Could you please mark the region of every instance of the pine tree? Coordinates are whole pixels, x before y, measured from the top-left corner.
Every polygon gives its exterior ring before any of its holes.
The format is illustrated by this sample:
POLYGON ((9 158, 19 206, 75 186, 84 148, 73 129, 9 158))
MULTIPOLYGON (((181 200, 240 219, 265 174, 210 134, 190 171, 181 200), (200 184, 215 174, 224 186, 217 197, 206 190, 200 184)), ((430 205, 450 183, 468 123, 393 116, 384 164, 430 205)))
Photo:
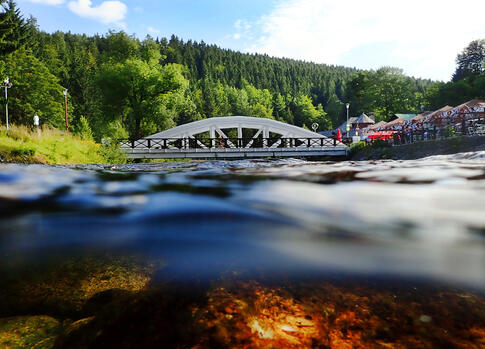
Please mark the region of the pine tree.
POLYGON ((485 72, 485 39, 480 40, 474 40, 458 55, 456 59, 457 67, 453 76, 452 80, 455 82, 462 79, 478 75, 485 72))
POLYGON ((28 42, 32 32, 32 20, 25 21, 15 3, 13 0, 9 0, 6 4, 0 2, 4 11, 0 13, 0 55, 4 56, 17 50, 28 42))

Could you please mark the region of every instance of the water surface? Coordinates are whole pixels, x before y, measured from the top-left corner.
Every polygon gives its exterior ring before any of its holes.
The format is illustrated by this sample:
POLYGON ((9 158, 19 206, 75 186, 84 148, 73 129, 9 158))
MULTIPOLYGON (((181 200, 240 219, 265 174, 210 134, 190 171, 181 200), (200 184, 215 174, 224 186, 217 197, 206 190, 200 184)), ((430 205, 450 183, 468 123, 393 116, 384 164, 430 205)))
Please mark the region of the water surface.
POLYGON ((452 347, 485 346, 485 151, 407 161, 311 162, 295 159, 279 160, 210 161, 102 166, 74 166, 0 165, 0 275, 6 286, 0 292, 0 317, 49 316, 63 324, 47 342, 58 347, 89 346, 137 347, 143 337, 146 346, 221 347, 370 347, 452 347))

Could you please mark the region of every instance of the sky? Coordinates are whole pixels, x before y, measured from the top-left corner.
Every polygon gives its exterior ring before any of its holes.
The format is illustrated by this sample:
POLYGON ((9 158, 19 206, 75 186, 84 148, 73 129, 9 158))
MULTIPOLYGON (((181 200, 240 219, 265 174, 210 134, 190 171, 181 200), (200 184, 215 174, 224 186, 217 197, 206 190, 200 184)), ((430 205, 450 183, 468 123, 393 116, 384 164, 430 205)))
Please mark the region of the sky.
POLYGON ((456 55, 462 51, 472 40, 485 39, 485 0, 408 0, 404 1, 390 0, 166 0, 109 0, 18 0, 18 5, 25 16, 31 15, 35 17, 41 30, 51 32, 59 30, 73 33, 104 34, 111 30, 123 30, 142 39, 148 35, 155 37, 169 37, 173 34, 185 40, 202 41, 222 47, 250 53, 263 53, 273 56, 366 69, 377 69, 382 66, 392 66, 402 68, 407 75, 436 80, 449 81, 454 71, 456 55))

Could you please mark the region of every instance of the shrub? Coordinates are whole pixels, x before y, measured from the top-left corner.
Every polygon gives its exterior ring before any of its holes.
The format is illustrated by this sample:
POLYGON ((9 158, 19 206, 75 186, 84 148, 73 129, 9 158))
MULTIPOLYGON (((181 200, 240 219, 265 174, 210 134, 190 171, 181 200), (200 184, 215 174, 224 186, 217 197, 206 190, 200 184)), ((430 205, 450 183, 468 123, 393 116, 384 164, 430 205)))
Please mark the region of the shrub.
POLYGON ((18 148, 20 149, 15 149, 10 151, 10 156, 15 157, 27 156, 28 157, 34 156, 36 152, 36 150, 31 148, 18 148))
POLYGON ((367 143, 361 141, 361 142, 355 144, 351 144, 350 146, 351 150, 351 155, 357 154, 358 153, 364 151, 370 147, 366 144, 367 143))
POLYGON ((75 132, 81 139, 86 140, 93 140, 93 133, 89 125, 89 123, 87 119, 83 116, 79 119, 79 121, 75 128, 75 132))
POLYGON ((445 130, 444 131, 445 137, 450 137, 455 135, 455 131, 453 127, 449 126, 446 126, 445 130))

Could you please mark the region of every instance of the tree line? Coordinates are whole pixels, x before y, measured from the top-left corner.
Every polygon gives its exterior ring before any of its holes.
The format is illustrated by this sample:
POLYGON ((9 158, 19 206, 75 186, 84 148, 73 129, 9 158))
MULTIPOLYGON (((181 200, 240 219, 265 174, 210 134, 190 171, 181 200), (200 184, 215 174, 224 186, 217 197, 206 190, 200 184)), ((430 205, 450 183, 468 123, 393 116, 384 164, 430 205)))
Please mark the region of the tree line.
POLYGON ((122 31, 90 36, 63 32, 45 33, 38 29, 34 18, 25 19, 13 1, 0 0, 3 9, 0 15, 0 78, 9 76, 14 85, 9 91, 10 118, 13 123, 30 124, 36 112, 44 123, 59 128, 63 126, 63 89, 68 88, 68 109, 70 121, 76 132, 99 140, 106 137, 142 137, 181 124, 213 116, 242 115, 270 118, 307 128, 317 121, 321 130, 334 128, 344 121, 346 116, 345 103, 350 102, 352 115, 363 112, 374 112, 378 119, 384 119, 395 113, 417 112, 422 104, 430 109, 454 102, 454 91, 460 90, 460 97, 476 95, 483 84, 483 69, 467 63, 468 53, 464 52, 453 81, 447 84, 405 76, 400 69, 388 67, 367 71, 274 57, 258 54, 248 54, 224 49, 202 42, 184 41, 173 35, 170 39, 146 37, 143 41, 122 31), (463 84, 467 85, 466 93, 459 89, 463 84))

